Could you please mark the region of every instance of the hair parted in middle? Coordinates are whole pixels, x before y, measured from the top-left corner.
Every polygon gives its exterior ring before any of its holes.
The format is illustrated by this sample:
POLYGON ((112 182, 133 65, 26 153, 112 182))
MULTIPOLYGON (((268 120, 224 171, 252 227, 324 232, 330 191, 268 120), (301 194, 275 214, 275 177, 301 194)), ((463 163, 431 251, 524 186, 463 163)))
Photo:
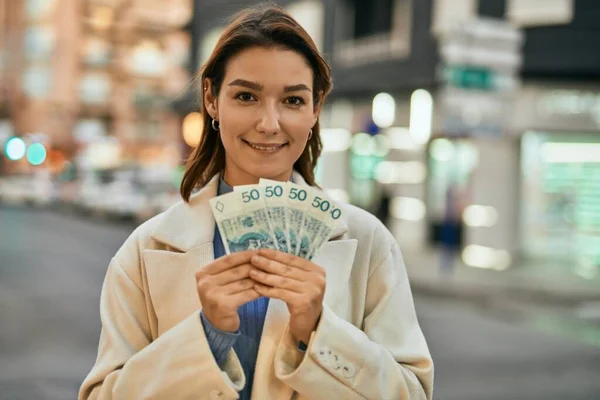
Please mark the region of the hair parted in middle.
MULTIPOLYGON (((208 60, 201 69, 195 81, 201 83, 201 98, 203 98, 203 86, 206 79, 211 80, 212 96, 218 97, 223 81, 228 61, 234 56, 242 51, 252 47, 277 48, 295 51, 304 57, 313 71, 313 104, 316 109, 332 90, 331 68, 320 53, 311 37, 288 12, 279 6, 267 3, 246 9, 233 16, 221 36, 208 60)), ((214 129, 211 117, 203 103, 202 107, 203 123, 201 141, 187 161, 180 191, 183 198, 187 203, 194 189, 205 186, 211 178, 225 168, 225 152, 218 130, 214 129)), ((322 150, 319 119, 312 128, 312 134, 303 152, 294 165, 294 169, 298 171, 310 186, 315 184, 314 170, 322 150)))

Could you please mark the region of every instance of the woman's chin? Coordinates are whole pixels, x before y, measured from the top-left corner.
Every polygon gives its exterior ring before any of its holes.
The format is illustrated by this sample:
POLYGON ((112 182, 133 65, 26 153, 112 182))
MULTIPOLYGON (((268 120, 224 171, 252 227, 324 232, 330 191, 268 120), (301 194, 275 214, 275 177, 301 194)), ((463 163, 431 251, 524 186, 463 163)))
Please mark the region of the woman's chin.
POLYGON ((261 178, 273 180, 288 180, 291 175, 292 167, 282 167, 273 165, 273 166, 264 165, 253 169, 253 171, 249 171, 252 175, 261 178))

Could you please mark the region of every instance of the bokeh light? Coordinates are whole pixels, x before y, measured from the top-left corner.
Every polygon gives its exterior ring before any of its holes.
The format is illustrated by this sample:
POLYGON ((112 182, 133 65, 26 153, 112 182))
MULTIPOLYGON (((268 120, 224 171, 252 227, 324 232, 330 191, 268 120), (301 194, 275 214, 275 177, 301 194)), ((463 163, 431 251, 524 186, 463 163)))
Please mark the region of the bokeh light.
POLYGON ((374 122, 378 127, 385 128, 390 127, 394 123, 395 117, 395 107, 396 107, 394 98, 390 94, 386 93, 379 93, 374 99, 372 105, 372 118, 374 122))
POLYGON ((39 143, 32 143, 27 150, 27 159, 31 164, 35 166, 40 165, 46 160, 47 153, 46 149, 43 144, 39 143))
POLYGON ((203 116, 198 112, 193 112, 184 117, 182 129, 184 141, 191 147, 197 147, 199 144, 202 136, 203 122, 203 116))
POLYGON ((5 153, 10 160, 16 161, 21 159, 25 156, 26 150, 26 145, 22 138, 14 137, 7 141, 5 148, 5 153))

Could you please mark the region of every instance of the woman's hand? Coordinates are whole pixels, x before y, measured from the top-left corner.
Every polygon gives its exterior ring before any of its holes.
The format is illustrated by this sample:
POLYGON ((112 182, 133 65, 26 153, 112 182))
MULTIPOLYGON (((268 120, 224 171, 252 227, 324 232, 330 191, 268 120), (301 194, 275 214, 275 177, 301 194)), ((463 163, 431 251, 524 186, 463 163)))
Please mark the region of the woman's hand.
POLYGON ((308 344, 312 332, 316 329, 322 310, 326 285, 325 272, 323 268, 303 258, 274 250, 260 249, 257 255, 251 257, 251 262, 254 267, 250 271, 250 277, 257 282, 254 287, 257 293, 262 296, 279 299, 286 303, 290 314, 290 331, 296 340, 308 344))
POLYGON ((261 296, 254 288, 255 282, 248 276, 252 266, 250 262, 251 258, 258 253, 254 249, 229 255, 219 258, 196 273, 196 284, 198 293, 203 309, 204 316, 217 328, 224 331, 234 332, 238 330, 240 323, 238 312, 240 306, 261 296))

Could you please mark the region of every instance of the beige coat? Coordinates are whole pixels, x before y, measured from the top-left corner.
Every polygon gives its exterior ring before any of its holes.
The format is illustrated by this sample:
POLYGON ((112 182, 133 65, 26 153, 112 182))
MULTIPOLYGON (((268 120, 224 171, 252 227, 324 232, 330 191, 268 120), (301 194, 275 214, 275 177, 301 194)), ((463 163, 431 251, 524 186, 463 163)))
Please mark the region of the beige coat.
MULTIPOLYGON (((372 215, 350 205, 344 206, 345 218, 336 228, 330 240, 313 261, 325 269, 327 283, 322 316, 304 357, 297 351, 287 328, 289 316, 285 302, 270 299, 259 349, 252 394, 252 400, 287 400, 292 399, 357 400, 432 399, 433 365, 426 342, 417 320, 405 267, 397 243, 387 229, 372 215)), ((238 399, 238 390, 245 386, 245 377, 235 352, 231 349, 224 370, 219 369, 208 345, 199 315, 201 307, 195 284, 195 272, 213 260, 213 237, 215 223, 208 200, 217 194, 217 177, 191 198, 190 205, 179 203, 142 225, 129 237, 110 263, 102 290, 100 305, 102 329, 96 363, 80 388, 79 399, 169 400, 188 399, 238 399)), ((296 173, 293 181, 306 184, 296 173)))

